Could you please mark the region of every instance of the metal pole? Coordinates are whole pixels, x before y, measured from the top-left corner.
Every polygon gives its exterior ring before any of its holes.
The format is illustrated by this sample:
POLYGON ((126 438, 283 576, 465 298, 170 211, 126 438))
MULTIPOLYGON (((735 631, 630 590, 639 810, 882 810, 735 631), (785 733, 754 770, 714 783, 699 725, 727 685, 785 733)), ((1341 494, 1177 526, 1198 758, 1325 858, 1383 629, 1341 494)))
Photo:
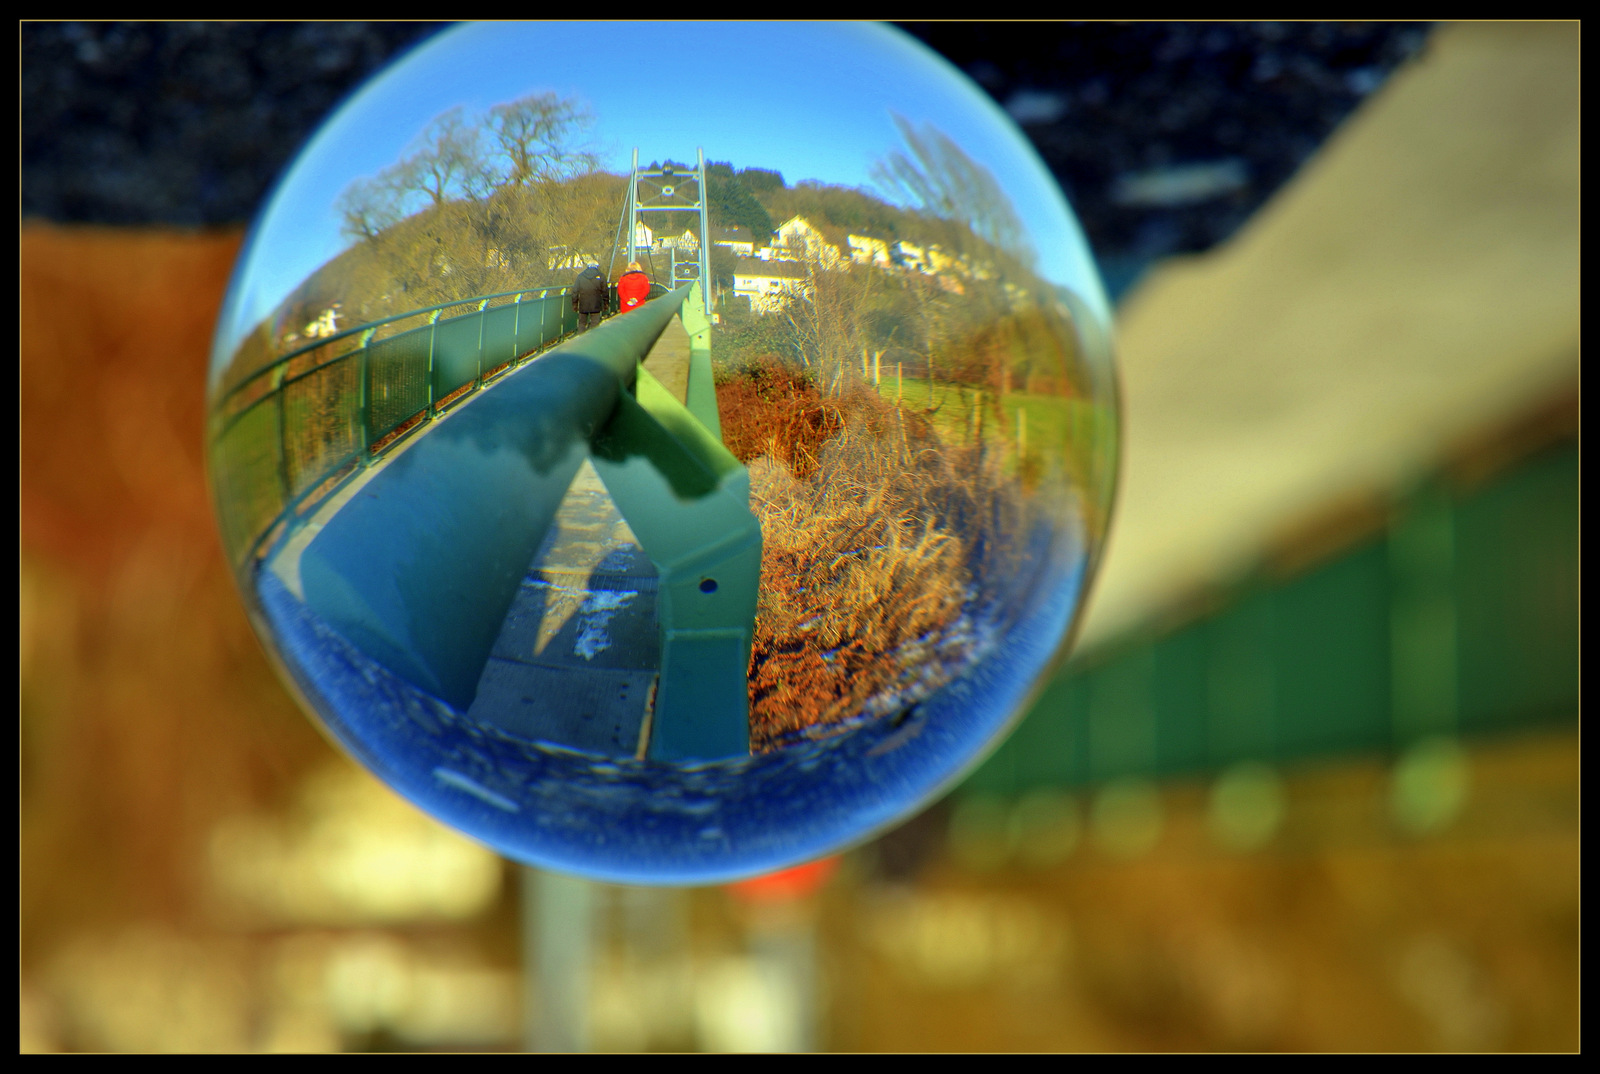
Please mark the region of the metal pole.
POLYGON ((632 171, 630 180, 627 229, 628 227, 628 264, 632 264, 636 259, 637 217, 638 148, 634 147, 632 155, 632 171))
POLYGON ((437 395, 435 383, 435 347, 437 327, 440 310, 436 310, 431 314, 429 322, 430 328, 428 348, 428 395, 427 414, 430 420, 436 415, 435 406, 437 395))
MULTIPOLYGON (((621 233, 624 220, 619 218, 618 228, 614 236, 613 244, 610 253, 610 258, 607 268, 607 277, 608 281, 616 279, 616 275, 614 271, 616 255, 619 251, 621 243, 621 233)), ((624 217, 627 213, 628 198, 625 196, 624 217)))
POLYGON ((371 421, 370 355, 369 347, 376 328, 370 328, 362 335, 359 365, 359 417, 362 438, 359 457, 363 465, 370 463, 370 453, 372 440, 371 421))
POLYGON ((525 867, 521 870, 524 979, 524 1025, 525 1047, 529 1052, 562 1053, 587 1052, 592 1045, 589 1012, 592 979, 595 885, 585 879, 525 867))
POLYGON ((519 364, 524 356, 521 334, 521 302, 522 294, 520 293, 515 296, 513 303, 515 307, 513 319, 513 330, 512 334, 513 344, 513 361, 519 364))
POLYGON ((708 215, 708 195, 704 148, 697 146, 699 177, 700 269, 701 295, 707 322, 711 321, 713 306, 711 294, 712 285, 709 266, 708 215))
POLYGON ((477 347, 476 370, 474 381, 474 390, 481 388, 483 380, 483 353, 484 335, 488 298, 480 302, 478 310, 479 316, 479 337, 477 347))

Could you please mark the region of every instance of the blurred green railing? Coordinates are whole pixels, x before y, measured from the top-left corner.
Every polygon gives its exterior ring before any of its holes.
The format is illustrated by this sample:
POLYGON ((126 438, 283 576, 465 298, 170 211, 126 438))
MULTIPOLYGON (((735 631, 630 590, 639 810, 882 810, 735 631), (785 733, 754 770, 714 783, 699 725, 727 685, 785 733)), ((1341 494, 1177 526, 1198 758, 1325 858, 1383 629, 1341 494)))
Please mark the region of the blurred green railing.
POLYGON ((1281 764, 1309 758, 1405 751, 1424 739, 1465 737, 1577 724, 1580 702, 1580 452, 1576 441, 1548 449, 1500 477, 1462 494, 1441 479, 1427 482, 1398 504, 1389 525, 1345 552, 1289 577, 1262 574, 1214 612, 1178 630, 1131 640, 1103 659, 1067 669, 1049 685, 1015 733, 963 783, 959 793, 1010 795, 1037 789, 1091 787, 1121 780, 1174 778, 1220 771, 1242 762, 1281 764))
POLYGON ((479 388, 575 331, 577 324, 568 289, 539 289, 483 295, 405 312, 341 331, 292 350, 227 387, 212 409, 213 482, 226 550, 234 567, 239 569, 272 543, 295 514, 309 511, 358 469, 479 388), (464 307, 470 311, 442 318, 444 312, 464 307))

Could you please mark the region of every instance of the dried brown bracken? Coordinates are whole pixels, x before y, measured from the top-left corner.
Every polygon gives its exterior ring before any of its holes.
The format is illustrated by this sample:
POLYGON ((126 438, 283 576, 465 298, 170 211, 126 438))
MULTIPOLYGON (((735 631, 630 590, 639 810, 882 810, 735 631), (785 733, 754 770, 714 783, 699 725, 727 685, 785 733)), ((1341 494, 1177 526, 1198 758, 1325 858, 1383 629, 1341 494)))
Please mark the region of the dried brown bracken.
POLYGON ((978 453, 941 444, 926 423, 861 386, 835 397, 820 396, 804 378, 779 368, 719 384, 725 440, 737 453, 763 441, 769 448, 749 460, 752 504, 763 531, 762 581, 750 670, 751 738, 755 751, 768 751, 866 712, 885 699, 923 693, 945 681, 971 641, 957 626, 972 589, 967 506, 983 499, 972 486, 986 483, 978 453), (822 427, 833 435, 808 441, 822 427), (756 415, 770 423, 751 428, 756 415))
POLYGON ((804 371, 795 369, 774 356, 764 356, 751 362, 716 387, 724 445, 743 463, 763 456, 778 461, 803 480, 816 470, 816 458, 822 444, 839 431, 842 419, 838 406, 830 406, 804 371))

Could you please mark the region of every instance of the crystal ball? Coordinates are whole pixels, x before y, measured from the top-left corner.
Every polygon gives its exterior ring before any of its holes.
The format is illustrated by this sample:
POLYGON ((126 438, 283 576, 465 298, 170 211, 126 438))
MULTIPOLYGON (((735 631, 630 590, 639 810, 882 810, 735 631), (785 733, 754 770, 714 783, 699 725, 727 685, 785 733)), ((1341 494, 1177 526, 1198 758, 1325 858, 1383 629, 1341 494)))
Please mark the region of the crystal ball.
POLYGON ((1106 533, 1119 439, 1108 305, 1080 229, 1054 180, 1008 117, 959 72, 898 30, 871 24, 496 24, 455 26, 422 43, 347 99, 299 153, 260 212, 231 279, 209 364, 207 460, 221 538, 254 625, 285 681, 327 736, 417 807, 521 863, 621 883, 702 884, 758 875, 860 844, 945 793, 1010 731, 1070 643, 1106 533))

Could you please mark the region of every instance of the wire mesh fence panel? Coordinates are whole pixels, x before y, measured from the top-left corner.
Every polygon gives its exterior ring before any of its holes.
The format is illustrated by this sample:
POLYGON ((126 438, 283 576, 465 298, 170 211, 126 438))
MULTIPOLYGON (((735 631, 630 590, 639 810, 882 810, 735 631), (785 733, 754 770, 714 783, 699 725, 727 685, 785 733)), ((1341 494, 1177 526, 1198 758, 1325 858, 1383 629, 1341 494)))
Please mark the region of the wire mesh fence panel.
POLYGON ((428 349, 432 326, 425 325, 395 336, 369 344, 369 423, 371 442, 375 444, 427 408, 429 401, 429 378, 428 349))
POLYGON ((273 367, 259 372, 253 376, 242 380, 221 397, 215 405, 212 415, 213 429, 219 429, 225 432, 244 413, 275 393, 279 379, 277 367, 273 367))
POLYGON ((353 357, 312 372, 284 386, 283 391, 285 469, 291 499, 298 498, 351 459, 363 448, 360 406, 360 362, 353 357))
POLYGON ((529 298, 513 307, 515 311, 513 345, 515 351, 519 357, 537 349, 543 342, 542 320, 544 307, 544 302, 537 298, 529 298))
POLYGON ((349 354, 359 346, 355 338, 342 338, 335 341, 323 343, 298 352, 285 359, 283 377, 285 381, 296 379, 317 368, 331 363, 349 354))
POLYGON ((230 562, 236 565, 243 563, 255 541, 282 511, 286 503, 281 474, 279 412, 275 399, 268 399, 242 413, 216 442, 213 466, 214 484, 223 539, 230 562))
POLYGON ((516 350, 516 332, 518 309, 511 304, 487 310, 483 315, 482 336, 482 370, 487 371, 502 366, 519 356, 516 350))
POLYGON ((482 315, 475 311, 469 315, 439 320, 434 326, 433 354, 434 400, 441 400, 475 381, 480 371, 480 344, 482 333, 482 315))
POLYGON ((559 332, 556 317, 559 312, 558 299, 546 296, 526 300, 518 305, 516 336, 516 349, 519 356, 527 354, 543 346, 558 336, 559 332))

